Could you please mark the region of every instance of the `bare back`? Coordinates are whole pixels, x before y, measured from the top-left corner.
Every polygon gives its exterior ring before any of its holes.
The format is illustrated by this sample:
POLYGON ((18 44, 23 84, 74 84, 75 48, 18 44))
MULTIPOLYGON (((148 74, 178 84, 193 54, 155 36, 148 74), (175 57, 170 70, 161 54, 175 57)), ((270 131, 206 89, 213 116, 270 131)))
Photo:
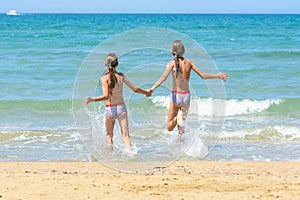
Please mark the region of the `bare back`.
POLYGON ((124 74, 115 72, 115 75, 117 79, 117 83, 116 83, 114 88, 112 89, 109 88, 110 80, 110 75, 108 74, 102 76, 101 80, 102 84, 102 88, 103 94, 108 95, 108 99, 106 101, 106 105, 115 105, 124 104, 123 93, 123 83, 124 83, 134 91, 138 88, 132 84, 124 74))
POLYGON ((177 70, 175 66, 175 62, 174 61, 170 61, 167 65, 170 65, 172 76, 173 83, 172 85, 172 89, 173 91, 182 92, 189 92, 189 84, 190 74, 192 67, 192 65, 190 61, 188 60, 179 60, 179 69, 177 70))
MULTIPOLYGON (((181 59, 183 60, 179 60, 179 65, 178 72, 175 66, 175 62, 173 61, 168 62, 166 66, 166 70, 165 71, 158 81, 149 89, 153 91, 166 80, 170 73, 172 73, 172 82, 173 80, 172 89, 173 91, 182 92, 189 92, 189 82, 191 70, 195 71, 197 75, 198 75, 202 78, 205 78, 205 74, 201 72, 201 70, 197 68, 197 67, 191 60, 185 59, 181 59)), ((214 78, 217 76, 212 76, 208 78, 214 78)))
POLYGON ((108 95, 108 99, 106 101, 106 105, 112 105, 123 104, 124 102, 122 94, 123 90, 123 74, 117 73, 115 73, 115 75, 117 79, 117 83, 116 83, 114 88, 112 89, 109 88, 110 80, 110 75, 108 74, 104 75, 101 79, 102 85, 103 94, 107 94, 108 95))

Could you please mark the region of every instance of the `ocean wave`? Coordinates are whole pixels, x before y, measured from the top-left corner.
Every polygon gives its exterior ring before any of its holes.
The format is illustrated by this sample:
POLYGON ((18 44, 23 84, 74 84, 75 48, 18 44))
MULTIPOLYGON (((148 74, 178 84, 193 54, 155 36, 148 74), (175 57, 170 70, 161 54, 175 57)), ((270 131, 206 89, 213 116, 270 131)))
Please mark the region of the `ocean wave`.
MULTIPOLYGON (((192 97, 189 113, 198 116, 226 116, 230 117, 239 116, 254 116, 259 113, 263 114, 267 114, 275 116, 290 115, 300 116, 300 98, 278 99, 225 99, 227 100, 208 98, 192 97)), ((63 100, 47 100, 43 101, 35 100, 28 100, 4 101, 0 101, 0 107, 2 119, 2 123, 6 123, 11 122, 12 119, 19 119, 26 116, 27 118, 38 119, 47 119, 51 118, 60 119, 64 119, 69 122, 72 111, 72 99, 65 99, 63 100)), ((142 117, 148 115, 148 109, 155 111, 162 111, 166 112, 169 107, 170 101, 170 96, 154 96, 149 98, 139 98, 134 101, 132 100, 126 102, 129 110, 136 112, 142 117)))
POLYGON ((273 105, 277 105, 283 102, 283 100, 279 99, 269 100, 271 99, 265 100, 254 100, 246 99, 240 100, 232 99, 226 101, 226 116, 244 115, 256 113, 260 113, 266 110, 271 106, 273 105))
MULTIPOLYGON (((224 100, 208 98, 191 98, 191 104, 190 113, 195 114, 199 116, 231 116, 246 115, 264 112, 265 111, 280 112, 288 107, 292 106, 297 100, 289 99, 268 99, 264 100, 246 99, 234 99, 224 100)), ((157 106, 167 108, 169 107, 170 97, 164 96, 157 96, 152 98, 153 103, 157 106)))
POLYGON ((87 157, 88 153, 80 141, 77 133, 73 131, 50 131, 48 130, 44 131, 40 131, 0 131, 0 161, 64 161, 87 161, 87 157))
POLYGON ((285 140, 292 141, 299 141, 300 139, 300 129, 299 127, 291 126, 283 126, 276 125, 274 126, 268 126, 260 128, 248 129, 232 131, 225 131, 218 136, 218 138, 223 139, 229 139, 231 138, 251 140, 268 141, 281 141, 285 140))
POLYGON ((75 127, 71 128, 67 126, 63 127, 59 127, 55 129, 47 127, 43 127, 35 128, 37 130, 12 130, 15 128, 12 128, 5 130, 1 126, 0 137, 0 142, 9 141, 18 141, 22 142, 27 141, 33 141, 46 142, 53 141, 60 142, 77 141, 79 140, 78 135, 74 128, 75 127))

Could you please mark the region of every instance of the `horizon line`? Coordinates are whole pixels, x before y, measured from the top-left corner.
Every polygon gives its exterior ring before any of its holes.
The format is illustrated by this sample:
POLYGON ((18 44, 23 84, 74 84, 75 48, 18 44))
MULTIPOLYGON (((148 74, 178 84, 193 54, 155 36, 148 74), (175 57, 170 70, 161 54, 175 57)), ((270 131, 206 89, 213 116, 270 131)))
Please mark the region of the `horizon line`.
MULTIPOLYGON (((201 14, 221 14, 219 15, 226 14, 240 14, 259 15, 269 15, 267 14, 274 15, 278 14, 289 15, 299 15, 300 13, 296 13, 290 12, 292 13, 282 12, 270 12, 266 13, 262 12, 222 12, 209 12, 197 13, 189 12, 191 13, 185 12, 19 12, 19 14, 192 14, 190 15, 196 14, 194 15, 201 14)), ((0 14, 5 14, 8 12, 0 12, 0 14)))

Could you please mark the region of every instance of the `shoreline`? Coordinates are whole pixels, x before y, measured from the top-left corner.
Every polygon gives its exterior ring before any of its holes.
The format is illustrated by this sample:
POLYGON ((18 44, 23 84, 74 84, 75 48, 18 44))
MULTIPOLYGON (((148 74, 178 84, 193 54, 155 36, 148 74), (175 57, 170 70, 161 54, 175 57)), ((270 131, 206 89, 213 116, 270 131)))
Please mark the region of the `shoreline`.
POLYGON ((99 162, 0 162, 0 174, 1 178, 0 191, 0 199, 94 199, 231 199, 295 199, 300 198, 300 162, 231 162, 209 161, 176 161, 165 167, 161 167, 162 163, 156 162, 150 164, 155 167, 151 170, 140 172, 128 173, 112 169, 99 162))

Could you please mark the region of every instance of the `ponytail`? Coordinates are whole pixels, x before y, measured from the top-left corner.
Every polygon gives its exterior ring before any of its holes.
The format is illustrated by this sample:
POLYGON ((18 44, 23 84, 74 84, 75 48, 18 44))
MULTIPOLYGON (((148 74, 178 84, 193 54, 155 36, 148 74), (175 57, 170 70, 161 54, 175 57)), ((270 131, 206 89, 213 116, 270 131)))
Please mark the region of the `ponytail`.
POLYGON ((173 52, 174 58, 175 67, 176 71, 176 79, 178 75, 178 72, 181 72, 183 71, 180 71, 180 67, 179 60, 184 60, 184 58, 176 53, 177 52, 173 52))
POLYGON ((109 88, 112 89, 114 88, 116 83, 118 82, 117 78, 115 74, 116 72, 116 68, 118 65, 118 59, 116 54, 114 53, 110 53, 106 55, 105 60, 105 66, 107 66, 109 71, 108 72, 108 73, 110 77, 110 79, 109 88))
POLYGON ((171 47, 171 51, 174 57, 174 61, 176 69, 176 76, 177 78, 177 73, 180 69, 179 60, 184 60, 183 55, 185 53, 185 49, 183 43, 179 40, 177 40, 173 42, 171 47))
POLYGON ((109 73, 110 79, 109 88, 112 89, 116 86, 115 85, 118 81, 116 76, 115 73, 116 72, 113 67, 109 67, 109 73))
POLYGON ((179 58, 178 54, 174 52, 173 55, 174 53, 174 59, 176 70, 177 71, 179 71, 180 67, 179 62, 179 58))

